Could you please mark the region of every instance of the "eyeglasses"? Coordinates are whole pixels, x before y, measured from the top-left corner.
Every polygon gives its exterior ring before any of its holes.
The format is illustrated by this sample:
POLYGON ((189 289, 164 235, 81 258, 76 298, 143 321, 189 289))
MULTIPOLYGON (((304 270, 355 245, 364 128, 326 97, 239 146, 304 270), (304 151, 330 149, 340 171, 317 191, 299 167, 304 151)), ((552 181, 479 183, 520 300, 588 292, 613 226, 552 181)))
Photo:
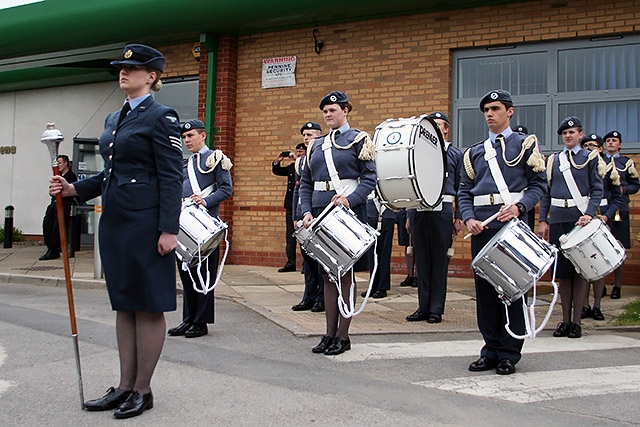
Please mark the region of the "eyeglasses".
POLYGON ((589 149, 596 149, 601 147, 602 146, 597 143, 596 143, 589 142, 584 144, 584 148, 589 149))

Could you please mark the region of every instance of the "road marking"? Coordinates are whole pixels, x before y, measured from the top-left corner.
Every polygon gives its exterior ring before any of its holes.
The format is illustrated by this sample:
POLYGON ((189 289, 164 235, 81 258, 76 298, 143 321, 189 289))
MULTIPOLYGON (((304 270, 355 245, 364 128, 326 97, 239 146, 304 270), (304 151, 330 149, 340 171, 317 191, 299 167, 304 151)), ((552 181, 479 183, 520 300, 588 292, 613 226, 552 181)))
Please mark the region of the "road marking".
MULTIPOLYGON (((5 391, 9 389, 9 388, 14 384, 8 381, 0 380, 0 396, 5 391)), ((7 356, 5 351, 3 347, 1 345, 0 348, 0 366, 1 368, 7 356)))
MULTIPOLYGON (((371 360, 381 360, 394 359, 456 357, 462 356, 477 357, 484 343, 482 340, 467 340, 465 341, 444 341, 413 343, 354 343, 352 350, 337 356, 331 356, 335 362, 355 362, 371 360)), ((581 339, 573 340, 564 338, 542 337, 526 340, 523 350, 523 354, 539 353, 605 350, 640 347, 640 340, 614 335, 583 335, 581 339)))
POLYGON ((602 367, 583 369, 519 373, 507 376, 494 375, 476 375, 456 378, 415 382, 413 384, 436 389, 521 403, 531 403, 549 400, 632 392, 640 392, 640 365, 628 365, 626 366, 602 367))

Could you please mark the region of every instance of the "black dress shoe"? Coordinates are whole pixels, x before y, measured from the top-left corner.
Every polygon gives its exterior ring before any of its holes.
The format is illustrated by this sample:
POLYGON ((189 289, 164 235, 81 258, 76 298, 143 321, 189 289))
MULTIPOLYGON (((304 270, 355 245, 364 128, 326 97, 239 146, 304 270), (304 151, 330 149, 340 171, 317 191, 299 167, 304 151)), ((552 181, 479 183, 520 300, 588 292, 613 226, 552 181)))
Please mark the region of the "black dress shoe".
POLYGON ((581 319, 591 318, 594 316, 594 312, 591 308, 590 306, 586 306, 582 308, 581 317, 581 319))
POLYGON ((118 388, 110 387, 102 397, 97 399, 86 401, 84 404, 84 408, 88 411, 102 411, 115 409, 125 402, 133 391, 129 390, 122 390, 118 388))
POLYGON ((498 363, 496 370, 496 373, 500 375, 508 375, 512 374, 516 372, 516 368, 514 363, 511 360, 507 359, 501 359, 498 363))
POLYGON ((440 314, 432 313, 429 316, 429 318, 427 320, 428 323, 440 323, 442 320, 442 318, 440 314))
POLYGON ((324 352, 325 355, 338 355, 343 353, 351 348, 350 340, 344 340, 340 337, 336 337, 331 344, 324 352))
POLYGON ((497 366, 497 362, 482 355, 480 358, 470 364, 468 368, 469 371, 477 372, 486 371, 494 368, 497 366))
POLYGON ((620 299, 621 295, 621 287, 617 286, 613 286, 610 297, 612 299, 620 299))
POLYGON ((278 268, 278 272, 282 273, 283 272, 295 272, 296 270, 295 266, 290 266, 288 267, 286 266, 279 269, 278 268))
POLYGON ((326 349, 330 347, 334 339, 335 338, 328 335, 324 335, 321 340, 319 344, 312 348, 312 352, 315 353, 324 353, 326 349))
POLYGON ((191 338, 200 337, 208 334, 208 328, 206 323, 195 323, 183 334, 187 338, 191 338))
POLYGON ((304 300, 299 303, 293 306, 292 305, 292 310, 295 311, 304 311, 312 309, 314 305, 314 301, 304 301, 304 300))
POLYGON ((311 307, 311 312, 323 312, 325 311, 325 307, 324 302, 319 301, 315 303, 314 302, 312 309, 311 307))
POLYGON ((60 253, 56 251, 53 251, 49 249, 38 259, 41 260, 51 260, 60 258, 60 253))
POLYGON ((559 322, 556 329, 553 334, 554 337, 565 337, 568 335, 569 331, 570 323, 568 322, 559 322))
POLYGON ((143 395, 138 392, 137 390, 132 391, 127 400, 116 409, 114 413, 115 418, 123 419, 137 416, 143 413, 145 410, 153 408, 153 395, 151 391, 143 395))
POLYGON ((411 287, 416 288, 418 287, 418 278, 414 276, 412 279, 411 283, 410 284, 411 287))
POLYGON ((423 313, 418 310, 417 310, 412 314, 407 316, 406 319, 407 321, 411 322, 428 320, 430 318, 429 317, 428 313, 423 313))
POLYGON ((581 325, 577 323, 571 323, 568 334, 567 335, 568 338, 580 338, 581 336, 581 325))
POLYGON ((376 299, 385 298, 387 297, 387 291, 385 290, 379 290, 374 293, 373 292, 372 298, 376 299))
POLYGON ((192 324, 187 322, 182 322, 181 324, 173 328, 169 329, 167 333, 171 336, 180 336, 185 335, 185 332, 190 328, 191 328, 192 324))
POLYGON ((602 312, 601 312, 600 308, 596 307, 594 307, 593 310, 593 316, 594 320, 601 321, 605 320, 605 318, 602 312))
POLYGON ((413 277, 407 275, 407 277, 398 285, 401 287, 407 287, 411 286, 413 279, 413 277))

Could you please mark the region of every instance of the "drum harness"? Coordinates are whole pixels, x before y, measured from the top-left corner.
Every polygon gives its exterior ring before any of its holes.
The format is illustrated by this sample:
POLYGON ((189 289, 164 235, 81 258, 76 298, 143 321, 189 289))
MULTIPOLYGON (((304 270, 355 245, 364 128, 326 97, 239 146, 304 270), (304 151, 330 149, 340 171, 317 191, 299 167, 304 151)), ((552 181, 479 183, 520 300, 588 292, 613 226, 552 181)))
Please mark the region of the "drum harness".
MULTIPOLYGON (((544 328, 550 317, 558 296, 558 286, 555 279, 557 263, 557 251, 554 256, 554 261, 553 274, 551 282, 554 290, 553 296, 546 314, 543 320, 538 328, 535 327, 536 322, 535 313, 536 291, 537 279, 534 277, 532 288, 533 288, 532 302, 528 309, 524 296, 521 298, 525 324, 526 333, 523 335, 517 335, 510 328, 510 324, 508 308, 510 302, 501 298, 505 308, 506 321, 505 328, 509 335, 516 339, 532 338, 544 328)), ((489 138, 484 141, 485 154, 484 158, 488 163, 491 174, 506 207, 516 204, 521 197, 512 197, 496 159, 497 155, 496 151, 493 147, 489 138)), ((512 167, 519 163, 523 157, 525 152, 525 147, 521 150, 520 155, 510 161, 506 159, 506 152, 504 138, 500 134, 496 139, 500 142, 502 149, 502 155, 506 165, 512 167)), ((524 146, 535 144, 537 151, 537 140, 535 135, 530 135, 524 142, 524 146)), ((500 211, 482 223, 485 225, 494 220, 498 215, 500 211)), ((539 165, 529 165, 536 169, 539 165)))
MULTIPOLYGON (((355 308, 355 275, 352 267, 350 270, 351 282, 348 305, 345 301, 342 292, 341 280, 342 272, 339 268, 337 276, 338 304, 338 308, 342 316, 346 318, 351 318, 361 313, 365 307, 370 295, 378 264, 377 253, 377 238, 374 247, 374 267, 371 272, 370 279, 366 295, 360 308, 356 311, 355 308)), ((345 147, 338 146, 335 142, 335 131, 325 136, 323 143, 321 147, 324 155, 331 182, 335 190, 337 195, 348 195, 356 189, 349 186, 343 187, 334 163, 332 153, 331 147, 334 146, 341 149, 348 149, 363 137, 368 137, 368 134, 362 132, 358 134, 352 143, 345 147)))
MULTIPOLYGON (((218 284, 222 274, 229 249, 228 234, 228 227, 224 234, 225 246, 225 251, 222 258, 215 281, 211 287, 210 282, 209 256, 202 260, 201 249, 202 243, 198 242, 198 256, 197 271, 198 281, 201 287, 199 288, 187 263, 183 261, 181 268, 189 273, 194 290, 205 295, 213 290, 218 284), (206 280, 202 277, 201 266, 203 261, 206 261, 206 280)), ((187 171, 190 184, 193 193, 203 198, 209 195, 213 192, 216 185, 215 183, 207 187, 203 191, 199 186, 193 165, 193 163, 190 158, 187 164, 187 171)), ((210 173, 214 170, 218 163, 228 161, 229 165, 228 168, 231 168, 230 162, 220 150, 215 150, 214 153, 207 158, 206 165, 211 168, 206 171, 201 168, 199 163, 200 159, 200 152, 196 153, 193 157, 200 173, 210 173)))

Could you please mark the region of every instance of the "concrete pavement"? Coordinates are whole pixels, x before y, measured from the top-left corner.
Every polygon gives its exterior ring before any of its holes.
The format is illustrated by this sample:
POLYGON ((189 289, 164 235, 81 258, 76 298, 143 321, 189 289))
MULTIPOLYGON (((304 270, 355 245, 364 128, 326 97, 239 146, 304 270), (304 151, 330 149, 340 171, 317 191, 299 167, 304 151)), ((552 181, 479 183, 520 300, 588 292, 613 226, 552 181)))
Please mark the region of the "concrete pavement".
MULTIPOLYGON (((293 312, 290 307, 300 301, 304 290, 304 277, 298 272, 278 273, 276 267, 225 265, 221 281, 216 289, 216 297, 230 299, 247 307, 297 336, 323 335, 325 327, 324 314, 307 311, 293 312)), ((417 309, 417 292, 415 288, 397 286, 404 277, 400 275, 392 275, 392 288, 387 297, 376 300, 370 298, 364 311, 355 318, 350 329, 350 334, 403 334, 477 331, 473 279, 449 277, 445 314, 441 324, 431 324, 424 322, 406 322, 405 317, 417 309)), ((0 248, 0 281, 7 283, 43 285, 65 287, 63 263, 61 259, 46 261, 37 260, 46 247, 32 243, 14 243, 13 248, 0 248)), ((75 288, 105 289, 104 279, 94 279, 94 265, 93 248, 82 248, 70 261, 72 283, 75 288)), ((620 300, 611 300, 608 296, 603 298, 602 305, 605 321, 597 322, 591 319, 583 320, 583 332, 587 334, 590 328, 620 328, 615 325, 615 317, 621 313, 623 306, 637 298, 640 293, 640 286, 625 286, 620 300)), ((552 297, 552 286, 542 281, 538 287, 538 300, 536 304, 536 316, 539 324, 547 310, 552 297)), ((552 330, 561 318, 561 309, 558 302, 545 329, 552 330)), ((367 288, 368 274, 358 273, 357 277, 359 286, 358 294, 367 288)), ((358 308, 364 299, 358 297, 356 303, 358 308)))

